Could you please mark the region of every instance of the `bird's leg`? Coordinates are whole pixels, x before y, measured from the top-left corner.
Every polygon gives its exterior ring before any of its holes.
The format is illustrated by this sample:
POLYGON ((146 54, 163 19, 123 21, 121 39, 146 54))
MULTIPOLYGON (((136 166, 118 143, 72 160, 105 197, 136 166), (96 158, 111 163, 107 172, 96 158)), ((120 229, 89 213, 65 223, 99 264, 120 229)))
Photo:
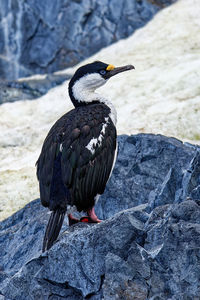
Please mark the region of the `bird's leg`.
POLYGON ((99 223, 102 221, 100 220, 99 220, 95 213, 94 208, 87 210, 87 216, 82 217, 80 220, 74 217, 73 216, 72 214, 68 214, 69 224, 69 226, 73 225, 79 222, 90 223, 99 223))
POLYGON ((90 222, 93 223, 99 223, 102 221, 100 220, 99 220, 95 213, 94 206, 93 208, 88 210, 87 213, 90 219, 90 222))
POLYGON ((76 224, 76 223, 80 222, 80 220, 74 217, 73 216, 72 214, 68 214, 69 226, 76 224))

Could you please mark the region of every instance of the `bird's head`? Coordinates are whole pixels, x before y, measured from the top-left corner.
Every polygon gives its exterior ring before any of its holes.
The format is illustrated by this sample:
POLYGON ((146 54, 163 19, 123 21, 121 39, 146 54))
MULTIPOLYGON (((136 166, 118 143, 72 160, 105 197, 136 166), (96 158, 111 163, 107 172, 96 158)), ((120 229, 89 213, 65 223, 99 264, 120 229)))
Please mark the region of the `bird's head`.
POLYGON ((69 94, 72 101, 75 106, 87 104, 95 101, 95 98, 92 100, 95 90, 105 84, 109 78, 122 72, 134 69, 134 66, 130 65, 119 67, 114 67, 113 65, 104 63, 100 61, 95 61, 95 62, 82 66, 78 69, 76 71, 69 84, 69 94))

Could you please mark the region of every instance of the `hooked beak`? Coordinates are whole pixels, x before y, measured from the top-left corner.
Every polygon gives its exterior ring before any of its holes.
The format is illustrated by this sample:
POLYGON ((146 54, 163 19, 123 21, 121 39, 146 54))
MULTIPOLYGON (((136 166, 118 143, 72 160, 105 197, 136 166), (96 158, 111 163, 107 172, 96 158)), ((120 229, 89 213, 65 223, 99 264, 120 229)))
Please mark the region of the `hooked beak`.
POLYGON ((127 66, 117 67, 113 69, 106 73, 108 74, 105 75, 105 79, 108 79, 115 75, 117 75, 119 73, 130 70, 131 70, 136 68, 132 65, 125 65, 127 66))

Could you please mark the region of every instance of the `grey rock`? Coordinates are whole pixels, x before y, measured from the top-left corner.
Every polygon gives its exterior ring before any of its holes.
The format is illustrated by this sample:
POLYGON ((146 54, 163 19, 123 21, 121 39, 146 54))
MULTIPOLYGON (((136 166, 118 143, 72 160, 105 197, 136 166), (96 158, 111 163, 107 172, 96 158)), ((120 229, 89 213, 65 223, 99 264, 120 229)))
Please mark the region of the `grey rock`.
POLYGON ((180 141, 174 138, 164 138, 160 135, 142 134, 134 136, 123 136, 119 137, 119 150, 118 159, 108 186, 97 205, 96 209, 100 218, 108 218, 115 213, 127 208, 149 202, 150 210, 156 206, 168 203, 180 202, 189 197, 200 198, 199 190, 200 178, 200 174, 199 170, 200 164, 199 147, 189 145, 185 145, 180 141))
POLYGON ((20 100, 31 100, 40 97, 45 94, 52 88, 62 83, 66 80, 70 79, 72 76, 61 75, 53 74, 49 74, 44 77, 45 78, 39 79, 26 79, 22 80, 22 79, 14 81, 4 81, 0 82, 0 104, 2 104, 6 102, 14 102, 20 100))
MULTIPOLYGON (((67 228, 60 237, 60 242, 56 243, 52 249, 46 254, 42 255, 36 249, 38 256, 27 261, 27 253, 21 253, 24 264, 20 270, 19 265, 15 266, 15 270, 10 271, 14 275, 3 281, 1 293, 7 297, 13 299, 41 299, 51 295, 52 288, 50 284, 60 289, 64 296, 70 293, 72 287, 81 292, 78 297, 82 294, 84 297, 90 294, 95 294, 99 292, 105 272, 105 263, 104 259, 109 252, 122 256, 127 255, 130 244, 143 243, 143 224, 134 216, 136 209, 121 212, 115 217, 102 223, 103 224, 93 226, 81 224, 72 228, 67 228), (44 283, 47 288, 43 290, 44 283), (41 298, 37 298, 36 295, 40 295, 41 298)), ((39 206, 38 200, 34 204, 39 206)), ((36 248, 41 245, 41 240, 36 248)), ((28 237, 32 236, 31 231, 28 237)))
MULTIPOLYGON (((150 297, 158 293, 162 299, 198 299, 200 296, 200 283, 199 285, 200 273, 199 258, 200 252, 199 248, 200 244, 200 226, 199 222, 200 214, 200 207, 193 201, 185 201, 171 207, 167 216, 158 222, 156 214, 155 213, 151 220, 150 228, 147 227, 147 237, 145 247, 153 258, 151 264, 152 276, 149 280, 148 283, 150 287, 150 297)), ((165 215, 165 211, 163 208, 163 212, 165 215)))
POLYGON ((198 192, 200 183, 199 176, 200 161, 199 157, 200 147, 195 145, 185 144, 173 138, 169 138, 159 135, 140 134, 135 136, 119 136, 119 154, 114 171, 106 190, 97 203, 96 210, 97 214, 106 220, 100 224, 86 224, 82 223, 69 227, 66 218, 59 238, 50 250, 42 255, 41 250, 42 240, 48 217, 47 210, 41 206, 39 199, 31 202, 21 210, 6 220, 0 223, 0 298, 13 300, 38 299, 68 299, 72 300, 87 299, 97 300, 158 299, 200 299, 200 200, 198 192))
POLYGON ((37 0, 21 0, 13 1, 1 0, 0 19, 0 79, 15 80, 20 77, 28 76, 37 73, 49 73, 72 66, 85 58, 116 41, 129 36, 138 28, 146 24, 159 10, 176 1, 174 0, 126 0, 122 1, 110 0, 82 0, 78 1, 64 0, 55 1, 45 0, 41 1, 37 0))

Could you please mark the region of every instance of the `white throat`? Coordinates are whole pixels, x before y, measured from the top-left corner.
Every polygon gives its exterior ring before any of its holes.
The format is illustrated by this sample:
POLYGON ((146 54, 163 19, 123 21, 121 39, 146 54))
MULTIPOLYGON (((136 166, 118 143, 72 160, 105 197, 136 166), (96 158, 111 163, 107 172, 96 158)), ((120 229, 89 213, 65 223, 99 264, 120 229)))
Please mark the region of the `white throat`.
POLYGON ((106 83, 106 80, 99 74, 87 74, 75 82, 72 88, 72 92, 75 99, 80 102, 90 103, 94 101, 98 101, 107 105, 110 109, 111 110, 110 117, 114 124, 115 126, 117 122, 117 115, 116 110, 111 101, 103 97, 103 96, 96 92, 96 89, 100 87, 106 83))

